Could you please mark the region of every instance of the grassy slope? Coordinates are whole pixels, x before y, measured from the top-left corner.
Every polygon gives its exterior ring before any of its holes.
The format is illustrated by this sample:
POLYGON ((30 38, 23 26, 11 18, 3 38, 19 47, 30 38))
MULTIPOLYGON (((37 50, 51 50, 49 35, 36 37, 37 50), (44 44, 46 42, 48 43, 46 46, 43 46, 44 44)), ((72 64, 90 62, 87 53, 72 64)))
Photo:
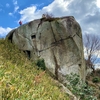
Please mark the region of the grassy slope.
POLYGON ((23 53, 16 48, 17 47, 13 45, 7 41, 3 40, 0 40, 0 95, 0 100, 69 100, 67 95, 62 92, 61 91, 54 81, 47 73, 42 71, 43 70, 37 70, 36 65, 28 60, 23 53))

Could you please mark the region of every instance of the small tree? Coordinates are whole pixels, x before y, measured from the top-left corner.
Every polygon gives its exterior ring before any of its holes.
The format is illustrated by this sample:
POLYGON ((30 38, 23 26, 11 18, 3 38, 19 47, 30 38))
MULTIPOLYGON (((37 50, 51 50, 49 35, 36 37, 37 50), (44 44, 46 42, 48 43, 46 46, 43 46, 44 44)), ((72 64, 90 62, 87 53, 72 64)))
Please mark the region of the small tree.
POLYGON ((44 13, 42 16, 42 17, 49 18, 53 18, 53 14, 51 14, 47 12, 48 13, 44 13))
POLYGON ((95 67, 95 63, 98 63, 99 62, 98 58, 100 51, 100 39, 98 35, 89 34, 85 34, 83 39, 84 43, 84 47, 86 62, 87 66, 93 69, 93 72, 95 72, 95 68, 93 67, 95 67))
POLYGON ((47 13, 45 14, 47 18, 53 18, 53 14, 49 13, 47 13))

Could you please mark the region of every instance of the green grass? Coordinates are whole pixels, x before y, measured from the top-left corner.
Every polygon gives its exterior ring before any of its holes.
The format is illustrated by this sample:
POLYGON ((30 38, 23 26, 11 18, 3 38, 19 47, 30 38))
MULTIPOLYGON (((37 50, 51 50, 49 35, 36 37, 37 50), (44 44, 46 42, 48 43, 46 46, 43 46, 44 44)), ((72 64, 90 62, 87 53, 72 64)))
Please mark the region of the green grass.
POLYGON ((0 40, 0 100, 69 100, 68 95, 63 92, 60 89, 55 82, 54 79, 51 78, 47 72, 42 70, 38 70, 37 67, 34 62, 29 61, 22 51, 18 50, 16 46, 10 43, 9 41, 5 40, 0 40))

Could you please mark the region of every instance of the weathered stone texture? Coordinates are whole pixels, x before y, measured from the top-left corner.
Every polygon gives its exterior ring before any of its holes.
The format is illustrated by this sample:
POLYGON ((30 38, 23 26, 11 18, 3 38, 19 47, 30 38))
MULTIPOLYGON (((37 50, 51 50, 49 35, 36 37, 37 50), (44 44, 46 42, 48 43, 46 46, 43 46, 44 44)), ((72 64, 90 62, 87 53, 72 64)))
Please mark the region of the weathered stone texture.
POLYGON ((56 76, 57 79, 63 82, 66 75, 71 73, 71 72, 79 74, 84 81, 85 77, 85 66, 83 53, 83 49, 82 36, 81 29, 79 25, 74 18, 75 17, 69 16, 67 17, 58 18, 46 19, 40 19, 32 21, 19 27, 7 35, 7 38, 9 38, 11 33, 13 34, 12 36, 12 40, 20 49, 25 51, 25 50, 30 52, 30 55, 32 59, 36 59, 37 57, 42 58, 46 61, 45 62, 46 66, 51 73, 56 76))

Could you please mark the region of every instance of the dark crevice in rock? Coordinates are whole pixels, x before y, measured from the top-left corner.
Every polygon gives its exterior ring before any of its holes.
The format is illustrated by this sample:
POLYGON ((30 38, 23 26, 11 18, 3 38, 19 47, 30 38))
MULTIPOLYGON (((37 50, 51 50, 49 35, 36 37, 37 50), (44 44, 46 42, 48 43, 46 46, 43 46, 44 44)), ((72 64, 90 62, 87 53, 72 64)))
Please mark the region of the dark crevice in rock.
POLYGON ((10 40, 12 44, 13 33, 9 36, 8 40, 10 40))
MULTIPOLYGON (((47 21, 50 22, 51 29, 54 37, 55 43, 57 41, 55 35, 53 31, 53 28, 51 24, 51 20, 52 21, 56 20, 53 18, 49 18, 45 19, 47 18, 42 18, 41 20, 40 18, 40 23, 38 24, 37 31, 39 27, 43 22, 47 21)), ((57 24, 59 24, 58 21, 57 24)), ((59 34, 60 38, 62 37, 60 36, 59 34)))
POLYGON ((32 39, 36 39, 36 35, 32 35, 31 38, 32 39))
POLYGON ((46 21, 46 18, 42 18, 41 17, 40 22, 38 25, 37 29, 38 31, 39 26, 43 24, 42 23, 46 21))
POLYGON ((68 37, 67 37, 63 39, 61 39, 58 41, 51 43, 51 45, 58 44, 62 41, 68 39, 73 38, 70 36, 68 37))
POLYGON ((31 52, 29 50, 25 50, 24 52, 30 60, 31 57, 31 52))
POLYGON ((57 81, 58 79, 58 70, 60 67, 57 62, 57 60, 55 56, 54 51, 51 52, 53 52, 53 56, 55 63, 55 74, 57 81))
POLYGON ((51 23, 50 21, 50 23, 51 29, 54 37, 55 43, 57 41, 54 33, 53 30, 51 23))
MULTIPOLYGON (((38 25, 37 29, 38 31, 39 26, 43 24, 42 23, 47 21, 50 22, 54 21, 58 19, 61 19, 59 18, 42 18, 41 17, 40 22, 38 25)), ((30 21, 29 26, 31 26, 31 22, 30 21)))
POLYGON ((40 23, 38 24, 37 31, 38 31, 39 26, 43 23, 43 19, 40 19, 40 23))
POLYGON ((47 50, 55 46, 56 45, 51 45, 50 47, 40 50, 39 49, 39 53, 43 51, 47 50))
POLYGON ((77 33, 76 33, 78 37, 83 38, 77 33))
MULTIPOLYGON (((57 31, 60 38, 61 39, 62 39, 61 34, 57 29, 59 29, 61 28, 59 24, 61 24, 57 21, 55 21, 57 27, 56 31, 57 31)), ((60 30, 60 31, 61 31, 62 30, 60 30)))
POLYGON ((61 40, 51 43, 51 46, 47 48, 40 50, 38 51, 40 52, 44 51, 53 47, 58 45, 60 42, 65 40, 68 39, 73 38, 71 37, 66 37, 68 38, 62 39, 61 40))
POLYGON ((71 35, 68 36, 71 38, 73 38, 77 35, 75 34, 71 35))
POLYGON ((16 29, 13 29, 6 37, 7 39, 11 41, 12 44, 13 33, 14 33, 16 29))

